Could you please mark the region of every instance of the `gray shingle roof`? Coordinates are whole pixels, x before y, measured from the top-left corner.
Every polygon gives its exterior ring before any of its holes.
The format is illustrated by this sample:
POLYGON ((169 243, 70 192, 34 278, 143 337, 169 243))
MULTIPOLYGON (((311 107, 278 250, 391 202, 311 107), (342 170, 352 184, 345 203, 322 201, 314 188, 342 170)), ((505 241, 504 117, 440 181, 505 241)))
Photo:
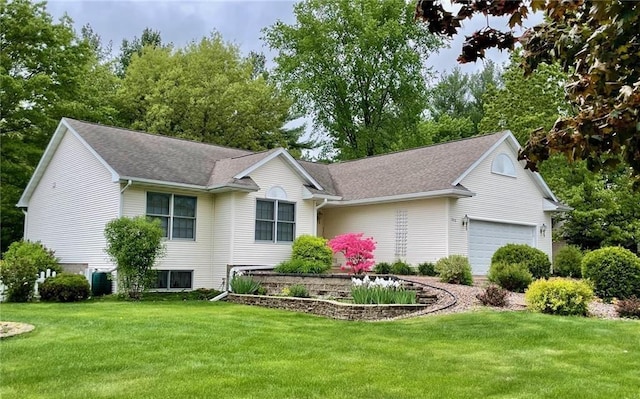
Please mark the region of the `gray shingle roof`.
POLYGON ((335 191, 346 200, 355 200, 452 189, 452 183, 459 177, 477 160, 507 133, 503 132, 458 141, 366 158, 358 160, 327 165, 334 184, 335 191))
POLYGON ((223 147, 118 128, 111 127, 65 118, 66 122, 122 177, 144 179, 202 186, 207 186, 211 177, 216 161, 229 158, 245 156, 252 153, 248 151, 223 147))
MULTIPOLYGON (((67 123, 122 177, 144 179, 209 187, 217 185, 234 184, 255 188, 255 183, 248 178, 237 180, 232 177, 273 153, 276 149, 258 153, 212 145, 95 124, 65 118, 67 123)), ((355 200, 452 189, 452 183, 507 133, 502 132, 448 143, 328 165, 299 160, 300 165, 323 187, 324 191, 311 189, 312 192, 339 196, 344 200, 355 200)))

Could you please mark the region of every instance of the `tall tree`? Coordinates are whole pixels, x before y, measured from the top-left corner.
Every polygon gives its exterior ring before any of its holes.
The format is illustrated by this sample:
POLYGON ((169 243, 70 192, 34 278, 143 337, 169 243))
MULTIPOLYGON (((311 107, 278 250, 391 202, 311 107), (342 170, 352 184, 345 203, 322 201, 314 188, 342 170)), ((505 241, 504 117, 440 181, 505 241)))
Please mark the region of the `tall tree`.
POLYGON ((296 99, 297 109, 313 117, 316 128, 326 133, 339 158, 348 159, 377 154, 402 147, 406 137, 414 132, 426 105, 426 91, 424 62, 430 51, 440 46, 441 41, 413 22, 413 7, 402 0, 305 0, 293 6, 297 23, 290 25, 280 22, 264 30, 266 43, 278 52, 274 76, 281 86, 296 99))
POLYGON ((145 46, 141 56, 134 54, 118 94, 122 114, 128 127, 200 141, 254 150, 261 150, 278 146, 296 148, 300 130, 281 130, 289 116, 290 100, 265 79, 264 73, 256 73, 256 57, 243 58, 236 46, 225 42, 217 32, 210 36, 176 51, 168 47, 145 46))
POLYGON ((0 121, 0 134, 2 141, 0 152, 1 205, 0 209, 2 224, 0 246, 6 249, 11 242, 21 239, 23 232, 23 214, 15 206, 55 128, 61 117, 66 116, 95 121, 109 121, 108 112, 114 113, 116 108, 104 104, 112 87, 103 86, 104 81, 109 81, 109 72, 98 68, 97 57, 88 41, 77 38, 72 28, 72 21, 67 15, 55 24, 45 8, 45 3, 33 3, 27 0, 0 1, 0 102, 3 106, 0 121), (98 91, 101 86, 105 92, 98 91))
POLYGON ((492 61, 488 61, 482 71, 470 74, 465 74, 457 67, 443 77, 430 92, 429 105, 429 113, 433 121, 428 121, 426 125, 433 125, 438 133, 434 138, 434 143, 450 140, 469 137, 479 134, 479 124, 483 117, 484 113, 483 103, 486 92, 501 86, 500 68, 492 61), (467 130, 460 130, 461 127, 470 125, 467 130), (437 127, 442 119, 442 125, 437 127))
POLYGON ((469 36, 463 45, 459 61, 468 62, 483 58, 487 48, 512 49, 518 41, 524 49, 522 65, 525 73, 531 73, 541 65, 557 63, 571 76, 566 86, 568 100, 577 111, 574 115, 560 118, 550 130, 534 131, 520 156, 527 161, 527 167, 536 170, 538 164, 554 153, 561 153, 570 159, 586 159, 590 168, 596 170, 602 167, 615 167, 621 160, 626 161, 640 182, 640 87, 640 42, 637 35, 640 30, 640 2, 619 0, 607 1, 559 1, 553 0, 519 1, 485 0, 459 1, 463 5, 456 15, 446 10, 439 1, 417 0, 416 18, 424 20, 430 32, 450 37, 457 33, 462 21, 476 14, 508 16, 510 28, 520 25, 530 12, 542 11, 547 15, 545 22, 527 30, 522 37, 516 38, 511 31, 504 32, 488 27, 469 36))
POLYGON ((567 116, 573 113, 569 103, 565 101, 564 85, 568 78, 568 74, 562 71, 558 64, 540 65, 538 69, 529 76, 525 77, 520 67, 522 58, 520 52, 515 51, 511 56, 509 64, 502 75, 503 86, 499 88, 493 88, 486 92, 484 98, 484 114, 479 126, 480 132, 486 133, 509 129, 523 146, 527 142, 531 131, 538 129, 549 130, 560 116, 567 116))
POLYGON ((171 44, 163 44, 160 31, 155 31, 148 27, 146 27, 143 31, 140 38, 136 36, 132 40, 124 39, 122 41, 116 69, 118 76, 123 77, 125 76, 130 63, 134 55, 141 56, 144 48, 148 46, 155 48, 171 48, 171 44))

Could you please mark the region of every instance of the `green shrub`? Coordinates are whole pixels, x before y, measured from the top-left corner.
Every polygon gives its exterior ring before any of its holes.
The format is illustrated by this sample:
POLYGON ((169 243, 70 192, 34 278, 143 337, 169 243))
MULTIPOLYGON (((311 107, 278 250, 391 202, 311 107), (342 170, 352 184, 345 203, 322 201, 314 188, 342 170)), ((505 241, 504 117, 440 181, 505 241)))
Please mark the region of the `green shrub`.
POLYGON ((156 260, 165 255, 165 248, 163 239, 164 233, 158 219, 152 220, 144 216, 139 216, 134 218, 122 217, 111 220, 105 227, 104 233, 107 244, 105 251, 110 258, 117 266, 118 289, 122 295, 131 299, 140 299, 143 292, 153 285, 157 277, 157 271, 153 269, 156 260))
POLYGON ((231 279, 230 284, 233 293, 240 294, 250 294, 254 295, 263 293, 261 284, 257 281, 251 276, 246 276, 237 274, 231 279))
POLYGON ((532 274, 524 263, 515 263, 497 262, 491 264, 488 275, 488 280, 507 290, 515 292, 524 292, 525 290, 533 280, 532 274))
POLYGON ((435 264, 431 262, 423 262, 425 263, 420 263, 418 266, 418 271, 420 275, 425 276, 437 276, 437 274, 435 270, 435 264))
POLYGON ((300 284, 293 284, 295 285, 291 285, 288 289, 288 296, 294 297, 307 298, 309 297, 309 293, 307 289, 304 285, 300 284))
POLYGON ((586 315, 588 311, 588 305, 593 297, 593 291, 589 284, 583 281, 579 281, 563 278, 554 278, 547 280, 541 279, 533 282, 529 287, 525 295, 525 300, 529 309, 537 312, 560 315, 586 315))
POLYGON ((301 235, 294 240, 292 247, 292 260, 303 260, 321 264, 326 266, 326 271, 331 267, 333 260, 333 253, 327 244, 327 240, 325 238, 308 235, 301 235))
POLYGON ((390 274, 391 272, 391 264, 386 262, 381 262, 376 264, 374 268, 374 272, 378 274, 390 274))
POLYGON ((219 290, 200 288, 191 291, 167 292, 163 291, 159 292, 145 292, 142 297, 142 301, 203 301, 212 299, 221 293, 219 290))
POLYGON ((403 275, 414 275, 415 273, 414 269, 411 266, 405 262, 398 260, 391 265, 391 272, 392 274, 403 275))
POLYGON ((506 298, 509 291, 495 285, 490 285, 481 293, 476 296, 480 301, 483 305, 487 306, 502 307, 506 306, 507 302, 506 298))
POLYGON ((551 264, 547 255, 542 251, 525 244, 507 244, 496 251, 492 257, 491 263, 504 262, 513 264, 514 263, 524 263, 532 275, 534 279, 544 278, 548 278, 550 275, 551 264))
POLYGON ((640 296, 640 259, 629 250, 619 247, 605 247, 591 252, 585 255, 582 262, 582 269, 583 277, 590 280, 594 284, 595 294, 604 300, 608 301, 614 298, 623 299, 629 298, 633 295, 640 296))
POLYGON ((6 287, 6 300, 10 302, 27 302, 33 299, 35 283, 40 272, 50 269, 53 271, 60 272, 61 268, 57 262, 53 251, 49 250, 38 242, 21 241, 12 243, 4 254, 2 263, 0 266, 0 280, 6 287))
POLYGON ((437 261, 435 265, 435 270, 438 274, 442 282, 454 284, 471 285, 473 284, 471 266, 467 257, 460 255, 451 255, 437 261))
POLYGON ((88 281, 83 275, 68 273, 61 273, 53 277, 48 277, 39 287, 40 300, 51 302, 73 302, 85 300, 90 296, 90 286, 88 281))
POLYGON ((638 319, 640 319, 640 298, 633 296, 627 299, 616 301, 615 307, 616 311, 620 317, 638 319))
POLYGON ((569 245, 561 248, 554 257, 554 268, 553 266, 554 275, 562 277, 582 278, 582 273, 581 266, 583 255, 580 249, 574 246, 569 245))
POLYGON ((287 261, 285 261, 276 266, 277 267, 273 270, 280 273, 294 273, 299 274, 303 273, 316 274, 321 274, 327 272, 331 266, 327 264, 322 262, 309 260, 299 259, 294 259, 287 261))

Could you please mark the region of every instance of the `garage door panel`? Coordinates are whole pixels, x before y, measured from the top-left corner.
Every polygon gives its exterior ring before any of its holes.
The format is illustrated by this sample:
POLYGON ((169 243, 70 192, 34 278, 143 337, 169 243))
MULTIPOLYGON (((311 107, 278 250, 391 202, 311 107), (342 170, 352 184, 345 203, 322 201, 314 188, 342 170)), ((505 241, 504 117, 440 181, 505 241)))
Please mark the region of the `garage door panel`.
POLYGON ((509 243, 526 244, 531 246, 535 246, 535 226, 530 226, 513 224, 479 221, 470 220, 469 225, 468 237, 469 241, 469 259, 472 266, 473 273, 479 275, 486 275, 490 266, 491 258, 497 249, 509 243))

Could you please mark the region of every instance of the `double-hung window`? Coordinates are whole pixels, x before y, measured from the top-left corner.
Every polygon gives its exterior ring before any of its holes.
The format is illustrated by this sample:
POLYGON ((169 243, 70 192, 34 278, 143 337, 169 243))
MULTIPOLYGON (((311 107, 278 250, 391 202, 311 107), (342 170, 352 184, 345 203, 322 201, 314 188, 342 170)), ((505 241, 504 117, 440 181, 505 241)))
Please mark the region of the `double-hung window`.
POLYGON ((258 241, 283 242, 293 242, 295 235, 295 204, 279 200, 257 200, 256 207, 255 240, 258 241))
POLYGON ((147 192, 147 216, 160 220, 165 237, 169 239, 178 239, 195 240, 196 212, 196 197, 184 196, 171 194, 147 192))

